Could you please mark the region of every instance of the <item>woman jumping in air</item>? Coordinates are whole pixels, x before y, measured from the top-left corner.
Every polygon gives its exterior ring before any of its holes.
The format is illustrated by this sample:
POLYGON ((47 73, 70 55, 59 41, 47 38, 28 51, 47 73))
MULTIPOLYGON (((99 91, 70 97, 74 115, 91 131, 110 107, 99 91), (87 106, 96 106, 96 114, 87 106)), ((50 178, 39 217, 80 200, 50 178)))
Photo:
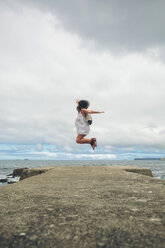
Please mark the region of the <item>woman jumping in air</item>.
POLYGON ((77 99, 76 101, 77 105, 78 117, 76 118, 75 125, 77 129, 77 134, 78 134, 76 139, 76 143, 81 144, 90 144, 94 150, 97 145, 97 143, 96 138, 90 138, 92 139, 83 138, 89 133, 90 129, 90 126, 89 126, 91 123, 92 122, 90 118, 90 114, 95 114, 104 113, 102 110, 101 112, 99 111, 87 110, 87 109, 89 106, 89 102, 86 100, 79 100, 77 99))

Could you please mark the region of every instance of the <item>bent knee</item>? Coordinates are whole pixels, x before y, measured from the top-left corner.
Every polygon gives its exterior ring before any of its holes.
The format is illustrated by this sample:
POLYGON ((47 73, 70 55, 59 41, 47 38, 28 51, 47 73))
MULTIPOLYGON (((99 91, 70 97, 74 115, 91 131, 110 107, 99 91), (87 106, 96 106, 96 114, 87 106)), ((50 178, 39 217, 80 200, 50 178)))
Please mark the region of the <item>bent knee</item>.
POLYGON ((80 139, 78 138, 76 138, 76 143, 79 144, 80 143, 80 139))

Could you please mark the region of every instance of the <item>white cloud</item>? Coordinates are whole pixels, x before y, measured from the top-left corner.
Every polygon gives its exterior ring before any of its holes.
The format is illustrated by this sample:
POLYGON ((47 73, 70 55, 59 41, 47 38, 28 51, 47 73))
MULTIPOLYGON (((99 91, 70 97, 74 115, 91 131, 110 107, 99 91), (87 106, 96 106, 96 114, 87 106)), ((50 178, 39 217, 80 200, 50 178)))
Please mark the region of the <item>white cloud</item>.
POLYGON ((85 158, 92 159, 116 159, 117 156, 114 154, 77 154, 72 157, 79 159, 85 158))
POLYGON ((41 152, 43 149, 43 145, 41 144, 37 144, 35 147, 37 151, 41 152))
MULTIPOLYGON (((0 15, 0 30, 1 34, 0 47, 1 58, 0 65, 0 142, 9 143, 35 144, 52 143, 67 151, 77 151, 81 149, 86 149, 87 146, 79 146, 75 143, 76 133, 74 127, 74 121, 76 117, 75 98, 85 98, 91 101, 91 109, 104 110, 105 115, 94 115, 90 137, 98 137, 98 145, 129 147, 145 147, 165 148, 165 134, 164 130, 165 120, 163 115, 165 102, 164 94, 165 90, 165 65, 148 52, 147 54, 129 53, 119 57, 114 57, 110 52, 91 50, 89 46, 86 47, 81 37, 65 30, 54 15, 34 8, 24 7, 18 11, 6 8, 0 15)), ((82 156, 100 158, 100 154, 81 155, 82 156)), ((57 156, 50 152, 48 156, 57 156)), ((106 154, 111 157, 116 155, 106 154)))
POLYGON ((31 152, 27 155, 33 156, 31 157, 35 157, 36 155, 36 157, 51 158, 57 158, 58 156, 58 154, 56 153, 50 152, 43 151, 39 152, 31 152))
POLYGON ((84 160, 86 159, 91 160, 89 159, 95 160, 100 159, 104 160, 109 159, 116 159, 117 157, 117 155, 115 154, 103 154, 99 153, 95 154, 91 154, 81 153, 81 154, 65 153, 64 156, 65 154, 65 158, 72 159, 81 159, 79 160, 84 159, 84 160))

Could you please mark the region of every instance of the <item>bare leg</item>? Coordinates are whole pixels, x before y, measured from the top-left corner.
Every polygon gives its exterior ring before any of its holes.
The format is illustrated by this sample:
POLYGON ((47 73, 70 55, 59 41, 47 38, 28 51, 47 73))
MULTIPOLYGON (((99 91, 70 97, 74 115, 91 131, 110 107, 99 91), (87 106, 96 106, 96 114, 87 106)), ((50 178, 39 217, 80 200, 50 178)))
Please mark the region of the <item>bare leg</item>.
POLYGON ((76 139, 76 142, 79 144, 90 144, 94 150, 97 145, 96 140, 95 138, 89 139, 84 139, 84 138, 86 135, 79 134, 76 139))
POLYGON ((79 134, 78 135, 76 139, 76 143, 81 144, 90 144, 91 143, 91 139, 85 139, 83 138, 87 135, 79 134))

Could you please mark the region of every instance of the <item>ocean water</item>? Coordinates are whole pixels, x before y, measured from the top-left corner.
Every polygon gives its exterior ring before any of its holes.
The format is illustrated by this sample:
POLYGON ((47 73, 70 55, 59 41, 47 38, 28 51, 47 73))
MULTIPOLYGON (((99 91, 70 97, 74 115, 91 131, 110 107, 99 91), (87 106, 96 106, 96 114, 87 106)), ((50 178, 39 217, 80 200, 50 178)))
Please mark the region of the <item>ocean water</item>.
MULTIPOLYGON (((144 168, 149 168, 152 172, 154 177, 156 178, 163 179, 165 180, 165 161, 155 160, 115 160, 64 160, 0 160, 0 179, 2 178, 6 178, 7 175, 12 173, 14 169, 19 168, 28 167, 26 168, 31 168, 49 166, 86 166, 90 165, 95 166, 112 166, 116 165, 121 166, 136 166, 144 168)), ((0 183, 0 186, 5 185, 5 183, 0 183)))

